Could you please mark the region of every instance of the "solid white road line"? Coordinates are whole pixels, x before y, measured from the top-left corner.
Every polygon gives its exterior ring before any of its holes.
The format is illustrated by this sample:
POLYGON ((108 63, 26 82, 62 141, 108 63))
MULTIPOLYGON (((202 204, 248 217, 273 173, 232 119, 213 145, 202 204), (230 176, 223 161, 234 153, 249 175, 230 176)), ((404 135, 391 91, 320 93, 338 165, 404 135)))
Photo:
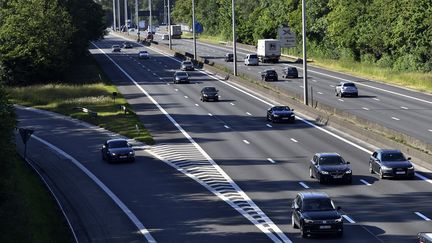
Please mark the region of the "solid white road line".
POLYGON ((304 182, 299 182, 300 185, 306 189, 307 189, 311 188, 304 183, 304 182))
POLYGON ((371 186, 371 184, 366 181, 362 179, 360 179, 361 182, 368 186, 371 186))
POLYGON ((399 121, 400 119, 396 117, 390 117, 394 120, 399 121))
POLYGON ((246 140, 244 140, 242 141, 246 144, 250 144, 250 142, 246 140))
POLYGON ((267 158, 268 161, 274 164, 275 163, 276 163, 273 159, 269 158, 267 158))
POLYGON ((290 140, 296 143, 298 142, 296 139, 292 138, 290 138, 290 140))
POLYGON ((147 241, 152 243, 156 241, 150 233, 133 213, 111 190, 90 171, 78 161, 70 155, 65 152, 59 148, 33 134, 32 137, 49 147, 56 152, 61 155, 68 159, 83 172, 101 188, 129 218, 139 230, 139 231, 147 240, 147 241))
POLYGON ((349 223, 354 223, 356 222, 347 215, 342 215, 342 217, 346 219, 349 223))
POLYGON ((431 221, 432 220, 421 213, 419 212, 415 212, 416 215, 427 221, 431 221))

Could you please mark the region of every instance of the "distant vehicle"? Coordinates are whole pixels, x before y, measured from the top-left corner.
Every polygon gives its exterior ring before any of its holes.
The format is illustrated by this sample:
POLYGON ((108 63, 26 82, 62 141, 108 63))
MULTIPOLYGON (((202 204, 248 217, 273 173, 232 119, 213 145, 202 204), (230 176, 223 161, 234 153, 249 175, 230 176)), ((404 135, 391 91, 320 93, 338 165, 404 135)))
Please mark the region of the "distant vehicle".
POLYGON ((266 115, 267 121, 276 122, 289 122, 294 123, 295 121, 295 115, 294 110, 287 106, 276 106, 269 108, 267 111, 267 117, 266 115))
POLYGON ((103 145, 101 151, 103 161, 104 160, 109 161, 107 162, 128 161, 134 161, 135 159, 135 153, 131 145, 124 139, 110 139, 112 140, 107 140, 103 145))
POLYGON ((192 71, 194 70, 194 66, 192 62, 190 61, 182 61, 180 69, 184 71, 192 71))
POLYGON ((306 239, 309 235, 327 233, 335 234, 339 237, 343 237, 343 219, 339 211, 342 207, 335 207, 334 203, 326 193, 318 192, 299 192, 293 201, 292 206, 293 211, 291 223, 293 228, 300 228, 301 236, 306 239))
POLYGON ((358 90, 355 84, 350 82, 341 82, 340 84, 335 87, 335 95, 338 96, 342 97, 347 96, 351 96, 358 97, 358 90))
POLYGON ((318 179, 320 183, 331 181, 343 181, 349 184, 353 183, 352 182, 352 171, 349 165, 351 163, 345 161, 339 154, 335 153, 316 153, 311 160, 311 164, 309 168, 309 173, 310 177, 318 179))
POLYGON ((176 71, 174 74, 173 78, 173 82, 176 84, 183 83, 187 83, 191 82, 189 80, 189 76, 187 72, 183 71, 176 71))
POLYGON ((123 48, 128 49, 134 48, 133 47, 133 45, 132 44, 128 42, 124 42, 123 44, 123 48))
POLYGON ((224 61, 227 62, 233 62, 234 56, 232 53, 226 53, 224 57, 224 61))
POLYGON ((154 26, 150 26, 150 24, 147 28, 148 33, 151 33, 153 36, 156 32, 156 27, 154 26))
POLYGON ((259 39, 257 45, 257 54, 258 56, 260 61, 264 63, 267 62, 274 62, 274 63, 279 61, 281 54, 281 45, 279 40, 275 39, 259 39))
POLYGON ((214 87, 204 87, 201 91, 201 101, 205 102, 206 101, 218 101, 219 99, 218 90, 214 87))
POLYGON ((419 243, 432 243, 432 232, 430 233, 425 232, 421 232, 417 234, 419 241, 419 243))
POLYGON ((382 179, 386 177, 404 177, 412 179, 415 177, 415 172, 413 164, 410 162, 411 158, 406 158, 403 153, 399 150, 389 149, 379 149, 374 151, 370 158, 369 163, 369 169, 371 173, 377 173, 380 177, 382 179))
POLYGON ((163 34, 161 38, 163 40, 169 40, 169 35, 167 34, 163 34))
POLYGON ((258 56, 255 54, 247 54, 247 55, 244 60, 244 64, 248 66, 250 65, 254 65, 258 66, 259 65, 258 56))
POLYGON ((147 32, 147 34, 145 38, 145 41, 148 42, 152 42, 154 38, 154 34, 150 33, 152 32, 147 32))
POLYGON ((270 70, 265 70, 262 72, 261 73, 261 77, 263 81, 278 81, 278 75, 276 71, 274 70, 272 70, 268 69, 270 70))
POLYGON ((179 25, 171 25, 171 37, 174 39, 180 39, 182 34, 181 26, 179 25))
POLYGON ((138 55, 140 59, 148 59, 150 55, 149 55, 148 51, 142 50, 140 51, 139 51, 138 55))
POLYGON ((282 78, 287 78, 291 77, 294 78, 298 78, 298 72, 297 68, 293 67, 284 67, 282 71, 282 78))
POLYGON ((112 45, 112 52, 120 52, 121 50, 121 49, 120 45, 112 45))

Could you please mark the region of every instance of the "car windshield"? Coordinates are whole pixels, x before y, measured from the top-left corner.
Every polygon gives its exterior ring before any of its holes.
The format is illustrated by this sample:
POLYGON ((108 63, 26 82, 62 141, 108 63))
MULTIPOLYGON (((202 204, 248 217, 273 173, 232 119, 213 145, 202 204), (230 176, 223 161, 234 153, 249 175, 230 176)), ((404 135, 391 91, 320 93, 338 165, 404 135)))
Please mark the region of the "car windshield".
POLYGON ((252 59, 257 59, 259 57, 256 55, 250 55, 249 58, 252 59))
POLYGON ((192 63, 190 62, 183 62, 184 65, 192 65, 192 63))
POLYGON ((274 107, 273 110, 276 111, 291 111, 291 109, 287 106, 280 106, 278 107, 274 107))
POLYGON ((217 92, 215 87, 206 87, 202 90, 204 90, 204 92, 217 92))
POLYGON ((293 67, 289 67, 288 70, 289 71, 297 71, 297 69, 293 67))
POLYGON ((119 48, 119 45, 113 45, 112 48, 119 48))
POLYGON ((329 198, 312 198, 310 199, 305 199, 303 203, 303 210, 306 211, 330 211, 335 209, 332 202, 329 198))
POLYGON ((147 54, 149 52, 145 51, 140 51, 140 54, 147 54))
POLYGON ((179 77, 186 77, 189 75, 185 72, 177 72, 175 75, 179 77))
POLYGON ((111 148, 121 148, 128 147, 128 145, 127 141, 119 140, 121 141, 112 141, 108 143, 108 147, 111 148))
POLYGON ((345 83, 344 86, 346 87, 350 86, 348 87, 355 87, 355 84, 353 83, 345 83))
POLYGON ((277 72, 273 70, 267 70, 264 72, 267 72, 267 74, 274 74, 277 72))
POLYGON ((319 165, 338 165, 345 164, 345 161, 340 156, 336 155, 331 155, 329 156, 323 156, 319 158, 319 165))
POLYGON ((402 153, 398 152, 394 152, 392 153, 384 153, 382 156, 382 161, 405 161, 406 159, 404 155, 402 153))

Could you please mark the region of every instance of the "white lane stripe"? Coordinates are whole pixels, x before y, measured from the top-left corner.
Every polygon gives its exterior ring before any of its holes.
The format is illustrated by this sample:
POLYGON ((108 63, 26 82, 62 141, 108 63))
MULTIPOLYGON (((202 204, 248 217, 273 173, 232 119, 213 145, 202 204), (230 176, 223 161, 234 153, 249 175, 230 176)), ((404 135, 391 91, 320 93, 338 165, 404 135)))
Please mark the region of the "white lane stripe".
POLYGON ((306 189, 307 189, 311 188, 304 183, 304 182, 299 182, 300 185, 306 189))
POLYGON ((247 115, 252 116, 252 114, 248 112, 246 112, 247 115))
POLYGON ((362 109, 369 111, 370 109, 366 107, 362 107, 362 109))
POLYGON ((188 96, 184 96, 184 98, 188 99, 189 97, 188 96))
POLYGON ((227 129, 231 128, 229 126, 225 125, 223 126, 227 129))
POLYGON ((334 85, 328 85, 333 88, 336 86, 334 85))
POLYGON ((371 184, 366 181, 362 179, 360 179, 361 182, 368 186, 371 186, 371 184))
POLYGON ((208 113, 209 116, 214 116, 210 113, 208 113))
POLYGON ((199 107, 199 104, 195 104, 195 106, 199 107))
POLYGON ((272 128, 272 125, 268 124, 266 124, 267 127, 272 128))
POLYGON ((292 138, 290 138, 290 140, 296 143, 298 142, 296 139, 292 138))
POLYGON ((273 159, 269 158, 267 158, 268 161, 274 164, 275 163, 276 163, 273 159))
POLYGON ((401 108, 407 110, 409 108, 402 106, 401 107, 401 108))
POLYGON ((416 215, 427 221, 431 221, 432 220, 421 213, 419 212, 415 212, 416 215))
POLYGON ((342 102, 344 102, 344 100, 340 98, 338 100, 342 102))
POLYGON ((68 159, 76 166, 80 169, 104 191, 117 205, 128 217, 134 224, 138 228, 140 233, 145 237, 147 241, 152 243, 156 241, 150 233, 133 213, 111 190, 90 171, 78 161, 70 155, 65 152, 59 148, 33 134, 32 137, 49 147, 61 155, 68 159))
POLYGON ((379 101, 381 100, 377 98, 373 98, 373 100, 379 101))
MULTIPOLYGON (((149 93, 145 90, 123 69, 110 57, 101 49, 92 42, 92 44, 112 62, 128 79, 132 81, 139 90, 146 95, 149 99, 171 122, 195 147, 217 170, 221 174, 228 180, 232 182, 232 186, 243 196, 255 210, 260 213, 261 217, 265 220, 268 226, 264 227, 262 223, 259 222, 248 214, 246 213, 239 207, 231 201, 223 197, 215 191, 210 188, 204 184, 203 185, 231 206, 251 222, 271 239, 276 242, 290 243, 292 242, 284 233, 252 200, 222 169, 204 150, 174 119, 149 93)), ((181 62, 167 54, 153 48, 148 48, 163 55, 179 63, 181 62)), ((125 39, 127 39, 123 37, 115 34, 112 34, 118 37, 125 39)), ((217 80, 215 77, 211 76, 212 78, 217 80)), ((202 73, 206 72, 200 71, 202 73)))
POLYGON ((416 172, 415 175, 419 178, 427 182, 432 184, 432 179, 430 179, 416 172))
POLYGON ((246 144, 250 144, 250 142, 246 140, 244 140, 242 141, 246 144))
POLYGON ((390 117, 394 120, 399 121, 400 119, 396 117, 390 117))
POLYGON ((356 222, 347 215, 343 215, 341 216, 347 220, 347 221, 351 223, 355 223, 356 222))
POLYGON ((432 129, 427 130, 430 132, 432 132, 432 129))
POLYGON ((302 85, 298 86, 301 88, 304 88, 304 86, 302 85))
POLYGON ((320 92, 316 92, 321 95, 324 93, 320 92))
POLYGON ((175 89, 175 91, 178 91, 178 89, 175 89))
POLYGON ((233 103, 229 103, 233 106, 236 104, 233 103))

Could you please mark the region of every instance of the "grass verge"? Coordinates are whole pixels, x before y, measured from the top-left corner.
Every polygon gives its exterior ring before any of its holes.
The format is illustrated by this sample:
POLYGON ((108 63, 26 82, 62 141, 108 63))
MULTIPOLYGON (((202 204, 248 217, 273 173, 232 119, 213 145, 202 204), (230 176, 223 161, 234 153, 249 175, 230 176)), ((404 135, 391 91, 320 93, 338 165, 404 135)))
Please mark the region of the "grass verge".
POLYGON ((73 242, 73 238, 63 216, 56 203, 36 173, 17 155, 12 155, 8 159, 3 161, 0 182, 0 228, 2 232, 0 235, 0 242, 32 242, 36 243, 55 242, 73 242))

